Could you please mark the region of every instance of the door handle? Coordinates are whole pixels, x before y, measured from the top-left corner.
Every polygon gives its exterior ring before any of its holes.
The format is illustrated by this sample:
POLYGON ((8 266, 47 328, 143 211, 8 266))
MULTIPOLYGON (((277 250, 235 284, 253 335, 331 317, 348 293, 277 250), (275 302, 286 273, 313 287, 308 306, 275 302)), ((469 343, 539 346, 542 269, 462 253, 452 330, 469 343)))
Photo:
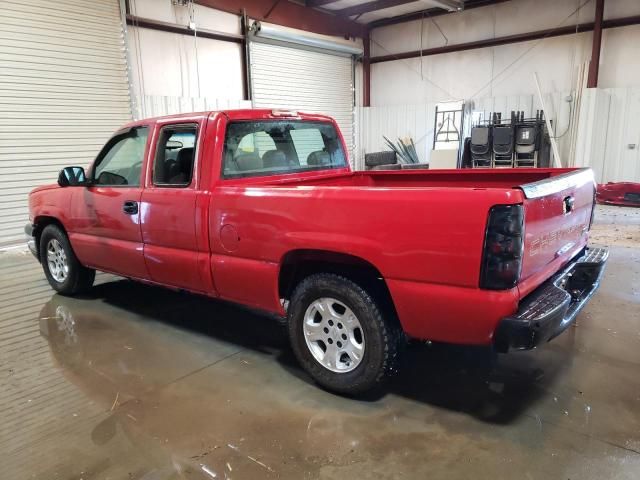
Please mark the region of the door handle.
POLYGON ((134 215, 138 213, 138 202, 134 201, 125 201, 123 205, 123 212, 126 214, 130 215, 134 215))

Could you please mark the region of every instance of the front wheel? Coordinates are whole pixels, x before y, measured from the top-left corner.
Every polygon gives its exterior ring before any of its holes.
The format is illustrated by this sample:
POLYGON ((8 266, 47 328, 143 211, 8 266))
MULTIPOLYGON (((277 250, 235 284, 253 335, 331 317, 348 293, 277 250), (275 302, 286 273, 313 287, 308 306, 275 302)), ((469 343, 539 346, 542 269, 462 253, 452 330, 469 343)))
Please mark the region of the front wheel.
POLYGON ((397 355, 398 331, 394 323, 387 320, 373 298, 362 288, 350 280, 335 274, 316 274, 308 277, 299 284, 293 293, 288 311, 288 324, 290 340, 297 359, 318 384, 334 392, 351 395, 365 392, 379 386, 393 369, 397 355))
POLYGON ((41 235, 39 244, 40 252, 40 258, 46 278, 53 289, 64 295, 73 295, 92 287, 95 277, 95 270, 87 268, 81 265, 74 253, 68 238, 64 231, 56 225, 51 224, 45 227, 41 235))

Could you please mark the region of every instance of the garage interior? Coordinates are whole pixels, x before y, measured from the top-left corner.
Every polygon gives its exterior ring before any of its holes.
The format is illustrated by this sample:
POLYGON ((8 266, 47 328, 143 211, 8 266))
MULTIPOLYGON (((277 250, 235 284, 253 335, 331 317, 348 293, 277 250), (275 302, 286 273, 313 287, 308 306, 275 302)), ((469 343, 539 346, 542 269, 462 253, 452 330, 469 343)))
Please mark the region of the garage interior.
MULTIPOLYGON (((610 256, 600 289, 565 334, 531 351, 496 354, 489 348, 414 341, 407 346, 396 375, 381 392, 352 399, 320 389, 296 362, 281 321, 234 304, 138 283, 102 272, 87 294, 73 298, 54 293, 25 243, 29 191, 42 184, 55 183, 63 166, 90 164, 113 133, 128 121, 179 113, 233 109, 270 108, 325 114, 335 118, 343 135, 352 170, 461 168, 475 165, 474 128, 492 128, 508 125, 536 128, 540 146, 535 149, 536 166, 592 168, 597 185, 622 182, 638 189, 626 194, 627 206, 640 199, 640 2, 633 0, 72 0, 0 2, 0 311, 0 479, 421 478, 636 479, 640 468, 640 207, 597 204, 589 244, 609 248, 610 256), (390 149, 390 144, 415 148, 410 162, 390 149)), ((501 168, 494 152, 484 168, 501 168)), ((515 147, 507 166, 518 167, 515 147)))

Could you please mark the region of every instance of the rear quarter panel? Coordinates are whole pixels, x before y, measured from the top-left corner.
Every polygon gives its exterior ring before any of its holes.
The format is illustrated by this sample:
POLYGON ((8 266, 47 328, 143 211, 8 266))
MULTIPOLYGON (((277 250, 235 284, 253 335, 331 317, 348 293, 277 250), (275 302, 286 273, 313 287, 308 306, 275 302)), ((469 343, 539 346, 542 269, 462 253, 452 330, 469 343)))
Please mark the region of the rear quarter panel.
POLYGON ((216 286, 222 297, 282 313, 277 290, 280 262, 286 253, 299 249, 316 249, 355 255, 372 263, 388 281, 417 282, 425 284, 455 285, 463 289, 477 289, 486 218, 489 207, 497 203, 517 203, 522 200, 520 192, 506 189, 392 188, 298 186, 294 187, 242 186, 221 184, 213 191, 210 224, 212 259, 216 286))

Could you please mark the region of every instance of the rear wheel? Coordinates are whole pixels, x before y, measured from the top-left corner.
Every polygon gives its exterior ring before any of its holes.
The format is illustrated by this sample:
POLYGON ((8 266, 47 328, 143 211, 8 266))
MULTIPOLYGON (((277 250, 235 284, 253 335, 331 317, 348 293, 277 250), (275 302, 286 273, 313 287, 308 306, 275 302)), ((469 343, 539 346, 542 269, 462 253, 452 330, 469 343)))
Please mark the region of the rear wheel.
POLYGON ((372 389, 381 384, 392 371, 396 358, 398 342, 398 330, 394 323, 384 318, 381 310, 368 292, 350 280, 334 274, 315 274, 304 279, 297 287, 292 296, 288 312, 289 335, 295 355, 305 370, 321 385, 329 390, 345 394, 358 394, 372 389))
POLYGON ((95 278, 95 270, 87 268, 81 265, 74 253, 65 232, 58 225, 47 225, 41 234, 39 244, 41 261, 45 275, 52 288, 64 295, 73 295, 86 290, 92 286, 95 278))

